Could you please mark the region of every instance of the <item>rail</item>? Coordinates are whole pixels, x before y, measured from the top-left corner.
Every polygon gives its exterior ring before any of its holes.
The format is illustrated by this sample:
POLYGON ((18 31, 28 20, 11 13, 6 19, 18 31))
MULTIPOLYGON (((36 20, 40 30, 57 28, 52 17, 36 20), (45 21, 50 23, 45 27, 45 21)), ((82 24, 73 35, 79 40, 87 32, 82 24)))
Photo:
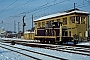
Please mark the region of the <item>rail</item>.
MULTIPOLYGON (((90 46, 78 45, 68 45, 70 44, 66 45, 68 44, 64 45, 57 45, 51 44, 53 45, 49 44, 44 44, 38 43, 34 43, 20 42, 16 42, 16 44, 21 44, 22 45, 34 47, 36 47, 40 48, 38 47, 43 48, 53 50, 65 52, 76 54, 85 55, 86 56, 90 56, 90 46)), ((37 53, 39 52, 35 52, 33 53, 37 53)), ((40 52, 39 54, 41 54, 40 52)), ((42 55, 44 55, 43 53, 42 55)), ((56 58, 58 58, 57 56, 56 58)), ((30 51, 29 50, 29 52, 30 52, 30 51)), ((32 52, 32 51, 31 50, 31 52, 32 52)), ((53 57, 54 57, 54 56, 53 55, 53 57)))
MULTIPOLYGON (((18 49, 25 51, 30 52, 37 54, 38 54, 49 57, 59 60, 68 60, 63 58, 53 56, 51 55, 46 54, 42 53, 29 50, 17 47, 16 47, 9 45, 0 43, 2 45, 7 46, 18 49)), ((41 59, 31 56, 28 55, 14 50, 1 46, 0 47, 7 49, 11 51, 16 52, 29 57, 39 60, 41 60, 41 59)))

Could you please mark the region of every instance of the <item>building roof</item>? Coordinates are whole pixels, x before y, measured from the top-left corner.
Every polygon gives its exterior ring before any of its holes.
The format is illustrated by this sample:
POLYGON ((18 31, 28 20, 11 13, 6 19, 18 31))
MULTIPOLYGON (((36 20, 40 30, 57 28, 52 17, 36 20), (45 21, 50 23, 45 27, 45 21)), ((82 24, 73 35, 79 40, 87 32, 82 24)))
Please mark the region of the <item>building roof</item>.
POLYGON ((65 11, 61 13, 58 13, 45 16, 39 18, 35 20, 34 21, 34 22, 37 21, 50 18, 54 17, 61 16, 74 13, 78 13, 89 14, 89 12, 83 11, 76 8, 77 9, 73 9, 65 11))

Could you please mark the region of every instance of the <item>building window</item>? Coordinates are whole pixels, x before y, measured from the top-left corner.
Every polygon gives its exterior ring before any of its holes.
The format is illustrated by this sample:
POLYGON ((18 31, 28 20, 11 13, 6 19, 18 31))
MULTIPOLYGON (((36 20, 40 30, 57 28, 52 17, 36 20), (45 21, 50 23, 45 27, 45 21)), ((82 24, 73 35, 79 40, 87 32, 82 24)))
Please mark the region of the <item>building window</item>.
POLYGON ((71 23, 75 23, 75 16, 72 16, 70 17, 71 23))
POLYGON ((80 24, 80 16, 76 16, 76 23, 79 24, 80 24))
POLYGON ((72 28, 67 28, 70 29, 72 28))
POLYGON ((71 31, 69 31, 69 36, 71 36, 71 31))
POLYGON ((52 22, 50 20, 48 23, 48 27, 51 27, 52 22))
POLYGON ((46 21, 46 24, 50 23, 48 22, 50 21, 46 21))
POLYGON ((49 21, 46 21, 46 26, 44 27, 48 27, 48 25, 49 21))
POLYGON ((42 27, 45 27, 45 22, 42 22, 42 27))
POLYGON ((54 21, 55 20, 52 20, 52 24, 54 21))
POLYGON ((66 25, 67 23, 67 18, 63 18, 63 25, 66 25))
POLYGON ((57 22, 60 22, 60 19, 57 19, 57 22))
POLYGON ((37 23, 35 23, 35 27, 37 27, 37 23))
POLYGON ((38 22, 38 27, 41 27, 41 22, 38 22))
POLYGON ((81 17, 81 24, 85 24, 85 17, 81 17))

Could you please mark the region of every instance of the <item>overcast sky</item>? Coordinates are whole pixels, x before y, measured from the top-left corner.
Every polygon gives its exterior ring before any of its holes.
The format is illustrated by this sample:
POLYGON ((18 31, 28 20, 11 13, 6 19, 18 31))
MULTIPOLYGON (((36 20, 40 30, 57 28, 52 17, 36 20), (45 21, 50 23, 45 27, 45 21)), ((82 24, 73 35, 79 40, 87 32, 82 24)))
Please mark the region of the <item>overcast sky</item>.
POLYGON ((32 25, 31 27, 32 24, 31 23, 32 19, 31 21, 32 17, 31 19, 32 14, 34 17, 34 19, 36 19, 44 15, 51 14, 64 11, 71 9, 74 7, 74 3, 76 3, 76 7, 82 10, 84 10, 88 12, 90 12, 90 0, 0 0, 0 28, 3 27, 7 30, 10 30, 14 31, 14 20, 16 23, 16 31, 18 31, 18 22, 20 22, 20 30, 22 30, 22 18, 25 14, 26 15, 25 20, 26 25, 25 30, 30 29, 31 29, 32 25))

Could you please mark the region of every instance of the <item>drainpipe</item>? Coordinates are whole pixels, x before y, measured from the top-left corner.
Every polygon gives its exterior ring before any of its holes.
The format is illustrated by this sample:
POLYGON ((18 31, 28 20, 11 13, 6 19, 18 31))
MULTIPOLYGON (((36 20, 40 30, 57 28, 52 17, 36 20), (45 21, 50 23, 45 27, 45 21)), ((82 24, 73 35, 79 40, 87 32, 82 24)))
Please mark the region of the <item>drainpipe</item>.
POLYGON ((62 39, 62 23, 60 23, 60 28, 59 31, 60 29, 59 37, 60 35, 60 40, 59 40, 61 43, 62 39))

